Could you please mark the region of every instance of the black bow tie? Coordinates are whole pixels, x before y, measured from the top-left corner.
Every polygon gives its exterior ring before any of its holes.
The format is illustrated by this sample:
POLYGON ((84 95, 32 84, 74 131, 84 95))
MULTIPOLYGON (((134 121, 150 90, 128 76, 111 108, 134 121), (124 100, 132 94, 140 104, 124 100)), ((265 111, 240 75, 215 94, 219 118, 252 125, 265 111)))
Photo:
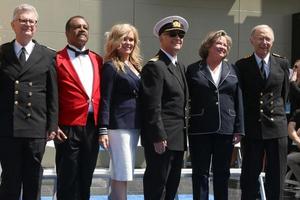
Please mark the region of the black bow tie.
POLYGON ((75 53, 75 57, 78 57, 80 55, 87 55, 89 52, 89 50, 87 49, 83 51, 78 51, 73 48, 69 46, 66 47, 71 50, 75 53))

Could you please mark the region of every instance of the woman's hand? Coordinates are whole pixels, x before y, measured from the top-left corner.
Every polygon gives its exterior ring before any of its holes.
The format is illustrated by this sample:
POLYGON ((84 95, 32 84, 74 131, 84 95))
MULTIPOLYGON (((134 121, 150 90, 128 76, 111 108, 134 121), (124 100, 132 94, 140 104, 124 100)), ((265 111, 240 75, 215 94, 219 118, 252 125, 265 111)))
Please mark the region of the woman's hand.
POLYGON ((99 140, 98 138, 99 143, 101 146, 102 147, 106 150, 109 148, 109 139, 107 134, 102 134, 104 135, 99 135, 99 140))

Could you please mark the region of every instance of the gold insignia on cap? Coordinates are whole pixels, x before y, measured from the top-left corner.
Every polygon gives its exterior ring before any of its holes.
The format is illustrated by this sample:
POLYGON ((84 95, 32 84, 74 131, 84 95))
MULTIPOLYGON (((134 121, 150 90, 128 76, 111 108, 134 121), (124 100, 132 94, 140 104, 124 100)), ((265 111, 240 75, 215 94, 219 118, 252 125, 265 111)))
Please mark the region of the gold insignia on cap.
POLYGON ((181 26, 180 22, 178 20, 174 20, 172 24, 173 27, 180 28, 181 26))

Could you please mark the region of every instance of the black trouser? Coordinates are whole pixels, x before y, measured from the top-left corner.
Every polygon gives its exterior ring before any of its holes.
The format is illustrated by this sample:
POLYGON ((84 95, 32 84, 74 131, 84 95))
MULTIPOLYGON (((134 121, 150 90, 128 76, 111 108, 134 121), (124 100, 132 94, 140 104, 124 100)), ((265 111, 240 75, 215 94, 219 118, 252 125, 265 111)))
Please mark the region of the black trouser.
POLYGON ((190 152, 191 156, 192 165, 193 173, 192 171, 193 194, 193 200, 209 200, 209 180, 210 166, 212 161, 213 182, 214 196, 215 200, 228 200, 228 180, 230 176, 230 164, 233 148, 232 140, 233 136, 231 135, 221 135, 216 133, 214 134, 194 135, 189 137, 190 152))
POLYGON ((146 163, 146 168, 143 180, 144 194, 144 200, 174 200, 176 195, 181 175, 181 170, 183 161, 183 157, 184 151, 178 151, 166 150, 166 152, 162 154, 157 154, 154 150, 153 144, 148 146, 144 146, 145 155, 146 163))
POLYGON ((283 200, 283 189, 286 170, 287 152, 287 137, 281 137, 283 138, 267 139, 268 140, 244 138, 243 144, 243 148, 242 171, 241 178, 242 200, 255 200, 257 192, 258 184, 258 177, 262 170, 263 164, 264 155, 266 155, 266 198, 269 200, 283 200))
POLYGON ((92 180, 93 174, 96 164, 99 147, 98 143, 98 139, 97 130, 94 124, 93 115, 89 114, 88 120, 86 126, 59 126, 66 135, 68 137, 66 141, 62 143, 55 143, 56 151, 56 159, 57 181, 57 200, 89 200, 90 196, 90 188, 92 180))
POLYGON ((41 183, 43 171, 41 164, 42 159, 45 151, 46 139, 18 138, 0 138, 0 159, 2 170, 1 176, 0 195, 0 200, 19 200, 20 196, 20 192, 22 188, 22 199, 27 200, 40 200, 40 195, 41 183))

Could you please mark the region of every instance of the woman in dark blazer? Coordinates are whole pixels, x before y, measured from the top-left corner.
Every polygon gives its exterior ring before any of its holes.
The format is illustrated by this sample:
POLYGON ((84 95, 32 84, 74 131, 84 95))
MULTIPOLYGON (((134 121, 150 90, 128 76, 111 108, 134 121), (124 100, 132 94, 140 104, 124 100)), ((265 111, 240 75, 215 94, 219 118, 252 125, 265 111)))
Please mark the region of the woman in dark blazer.
POLYGON ((140 87, 140 78, 139 74, 141 70, 141 60, 139 46, 139 38, 136 28, 128 24, 118 24, 113 26, 111 30, 107 35, 107 39, 105 47, 105 52, 103 69, 102 74, 100 117, 100 132, 101 136, 99 141, 102 147, 109 150, 111 163, 111 200, 125 200, 127 195, 127 181, 133 180, 133 174, 135 162, 135 154, 139 137, 140 121, 139 91, 140 87))
POLYGON ((243 120, 242 98, 241 91, 237 76, 233 65, 225 61, 231 47, 232 41, 225 31, 222 30, 209 33, 201 45, 199 53, 202 59, 195 63, 188 66, 186 74, 190 96, 191 114, 189 132, 189 143, 193 172, 192 176, 193 188, 193 200, 208 200, 209 192, 208 183, 210 167, 210 163, 212 162, 214 196, 215 200, 223 200, 228 199, 228 181, 230 174, 230 162, 234 144, 239 142, 240 138, 244 131, 243 120))

